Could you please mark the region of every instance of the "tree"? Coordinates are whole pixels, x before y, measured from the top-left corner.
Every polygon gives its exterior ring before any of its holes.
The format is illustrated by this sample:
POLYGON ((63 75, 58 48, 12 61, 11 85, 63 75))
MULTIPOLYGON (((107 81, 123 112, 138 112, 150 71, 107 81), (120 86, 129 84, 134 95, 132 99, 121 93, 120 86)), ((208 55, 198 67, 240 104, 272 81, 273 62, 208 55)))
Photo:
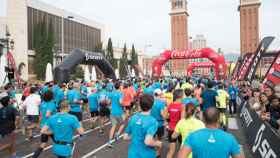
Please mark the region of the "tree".
POLYGON ((84 76, 84 71, 82 67, 81 66, 77 66, 72 73, 70 77, 72 79, 70 80, 82 79, 84 76))
POLYGON ((35 55, 34 62, 36 65, 34 68, 37 78, 41 80, 45 78, 45 71, 47 63, 53 63, 53 49, 55 41, 54 34, 53 24, 51 20, 47 28, 47 25, 45 17, 43 17, 43 20, 36 25, 35 26, 33 34, 33 39, 35 55))
POLYGON ((110 63, 114 69, 118 68, 117 62, 115 58, 114 57, 113 46, 111 38, 109 38, 106 50, 106 58, 110 63))
POLYGON ((105 52, 103 48, 103 43, 101 42, 99 43, 95 46, 95 47, 94 51, 100 53, 105 57, 106 56, 105 52))
POLYGON ((138 76, 139 74, 138 70, 134 67, 137 65, 138 65, 138 54, 137 54, 133 43, 132 47, 131 56, 131 68, 135 70, 136 75, 138 76))
POLYGON ((122 58, 120 60, 119 72, 120 78, 126 78, 128 74, 127 69, 127 62, 128 64, 127 57, 127 50, 126 45, 125 43, 122 54, 122 58))

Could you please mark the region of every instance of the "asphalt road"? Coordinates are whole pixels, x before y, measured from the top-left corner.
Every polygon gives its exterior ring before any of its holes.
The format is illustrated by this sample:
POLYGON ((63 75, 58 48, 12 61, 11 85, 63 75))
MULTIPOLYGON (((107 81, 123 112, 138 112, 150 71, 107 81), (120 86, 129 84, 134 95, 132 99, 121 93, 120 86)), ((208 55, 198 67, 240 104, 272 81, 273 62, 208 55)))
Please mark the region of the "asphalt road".
MULTIPOLYGON (((106 144, 108 141, 108 135, 111 125, 108 121, 107 125, 106 123, 105 134, 101 136, 98 132, 98 127, 94 129, 89 129, 89 122, 87 121, 83 123, 83 124, 86 129, 86 133, 82 140, 75 140, 76 144, 75 152, 73 158, 127 158, 128 142, 123 140, 122 139, 114 143, 113 148, 109 148, 106 144)), ((22 134, 23 133, 17 133, 17 140, 16 147, 18 155, 24 158, 32 157, 32 154, 40 144, 40 137, 35 138, 32 142, 27 142, 22 134)), ((246 145, 245 137, 241 128, 239 119, 232 119, 237 126, 228 131, 235 135, 239 142, 242 147, 242 151, 246 158, 252 158, 249 152, 248 145, 246 145)), ((45 150, 40 157, 43 158, 56 158, 52 153, 51 144, 51 140, 49 146, 45 150)), ((164 158, 168 150, 168 144, 164 139, 164 145, 162 154, 164 158)), ((7 153, 3 152, 0 155, 1 158, 8 158, 7 153)))

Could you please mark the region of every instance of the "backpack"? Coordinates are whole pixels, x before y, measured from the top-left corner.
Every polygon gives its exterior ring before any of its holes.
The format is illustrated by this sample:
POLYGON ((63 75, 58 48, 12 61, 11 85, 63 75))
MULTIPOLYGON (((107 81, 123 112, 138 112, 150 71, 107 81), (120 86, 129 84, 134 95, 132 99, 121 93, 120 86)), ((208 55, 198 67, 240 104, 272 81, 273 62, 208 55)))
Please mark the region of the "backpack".
POLYGON ((101 93, 99 96, 98 100, 98 104, 101 106, 105 106, 109 105, 109 100, 108 96, 104 93, 101 93))

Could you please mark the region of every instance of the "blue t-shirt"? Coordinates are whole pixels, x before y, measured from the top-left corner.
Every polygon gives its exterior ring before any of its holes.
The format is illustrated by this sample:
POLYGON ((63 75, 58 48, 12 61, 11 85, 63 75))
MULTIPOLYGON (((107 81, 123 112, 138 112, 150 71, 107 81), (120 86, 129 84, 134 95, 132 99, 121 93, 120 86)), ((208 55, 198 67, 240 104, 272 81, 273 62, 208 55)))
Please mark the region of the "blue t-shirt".
POLYGON ((159 99, 155 99, 154 103, 151 110, 151 114, 158 122, 159 127, 162 127, 164 124, 164 120, 161 114, 161 111, 164 110, 165 106, 166 108, 166 103, 163 101, 159 99))
POLYGON ((56 96, 57 92, 60 88, 57 84, 53 86, 52 89, 53 95, 56 96))
POLYGON ((160 89, 161 88, 161 84, 158 82, 156 82, 152 85, 153 89, 160 89))
POLYGON ((219 129, 211 129, 206 128, 199 130, 190 134, 186 139, 184 142, 184 146, 188 147, 192 149, 192 154, 193 158, 228 158, 231 156, 235 156, 240 154, 240 147, 234 136, 219 129))
POLYGON ((83 95, 81 92, 81 96, 83 99, 87 98, 88 89, 87 88, 85 85, 81 85, 80 90, 82 93, 83 91, 83 95))
POLYGON ((143 92, 144 94, 148 94, 153 96, 154 90, 152 87, 146 87, 148 88, 144 88, 143 92))
POLYGON ((235 87, 231 85, 230 85, 228 89, 228 92, 230 96, 230 100, 236 100, 238 93, 238 89, 235 87))
POLYGON ((134 90, 136 92, 137 92, 139 88, 139 85, 136 83, 133 84, 134 90))
POLYGON ((111 92, 112 91, 114 90, 114 84, 111 82, 109 82, 106 87, 107 91, 111 92))
POLYGON ((49 89, 49 87, 45 85, 44 85, 41 90, 41 95, 42 95, 48 91, 49 89))
POLYGON ((144 142, 147 135, 148 136, 149 135, 153 137, 156 133, 158 128, 158 124, 155 118, 150 115, 144 115, 140 113, 137 113, 131 117, 129 121, 128 125, 125 131, 125 133, 126 133, 131 136, 131 141, 129 145, 128 154, 128 158, 156 158, 156 149, 152 147, 147 146, 144 142))
POLYGON ((73 89, 71 90, 69 90, 67 94, 67 99, 69 103, 70 107, 70 111, 73 112, 81 112, 82 110, 80 104, 74 103, 74 100, 79 100, 81 99, 80 94, 77 90, 73 89))
POLYGON ((93 93, 88 96, 88 101, 90 112, 98 111, 98 106, 99 108, 98 103, 98 93, 93 93))
POLYGON ((58 90, 57 88, 56 95, 54 97, 57 107, 61 104, 60 103, 64 100, 64 93, 63 89, 59 88, 58 90))
POLYGON ((48 117, 47 119, 46 115, 48 111, 52 113, 50 114, 53 115, 56 113, 56 104, 55 106, 54 102, 50 101, 51 102, 42 102, 40 106, 40 117, 41 115, 40 128, 41 128, 47 123, 48 117))
POLYGON ((54 139, 57 141, 61 141, 69 143, 69 145, 64 145, 54 144, 53 147, 53 152, 55 155, 62 156, 67 156, 65 157, 71 156, 72 150, 72 145, 70 145, 73 141, 73 137, 75 130, 81 127, 81 126, 77 118, 74 116, 67 113, 57 113, 49 118, 47 125, 54 135, 54 139))
POLYGON ((182 101, 183 104, 186 105, 190 103, 194 104, 196 108, 197 107, 199 106, 199 102, 196 98, 192 98, 186 97, 188 98, 184 98, 182 101))
POLYGON ((201 95, 202 101, 203 99, 202 107, 202 111, 206 111, 206 109, 208 109, 210 107, 216 107, 216 98, 214 97, 218 96, 217 92, 213 90, 209 89, 208 89, 204 91, 203 91, 201 95))
POLYGON ((114 91, 113 92, 109 94, 109 97, 111 101, 112 106, 111 109, 111 115, 114 116, 118 116, 118 117, 123 115, 123 111, 122 107, 120 103, 120 101, 123 97, 123 94, 119 91, 116 90, 114 91))
POLYGON ((109 92, 106 91, 108 90, 103 89, 99 91, 98 94, 98 104, 100 104, 100 102, 104 99, 109 99, 109 92))

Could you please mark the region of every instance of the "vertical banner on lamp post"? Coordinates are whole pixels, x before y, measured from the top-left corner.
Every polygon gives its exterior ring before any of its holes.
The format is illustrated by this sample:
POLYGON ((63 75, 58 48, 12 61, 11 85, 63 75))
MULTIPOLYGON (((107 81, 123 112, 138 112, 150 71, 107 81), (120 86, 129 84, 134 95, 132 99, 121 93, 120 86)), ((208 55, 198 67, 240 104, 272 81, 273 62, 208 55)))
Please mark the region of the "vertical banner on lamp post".
POLYGON ((252 64, 251 63, 247 70, 246 75, 245 75, 247 80, 251 82, 254 78, 258 65, 260 62, 262 54, 265 53, 268 48, 272 42, 275 38, 276 37, 268 36, 270 37, 265 37, 261 42, 258 47, 253 59, 252 64))

